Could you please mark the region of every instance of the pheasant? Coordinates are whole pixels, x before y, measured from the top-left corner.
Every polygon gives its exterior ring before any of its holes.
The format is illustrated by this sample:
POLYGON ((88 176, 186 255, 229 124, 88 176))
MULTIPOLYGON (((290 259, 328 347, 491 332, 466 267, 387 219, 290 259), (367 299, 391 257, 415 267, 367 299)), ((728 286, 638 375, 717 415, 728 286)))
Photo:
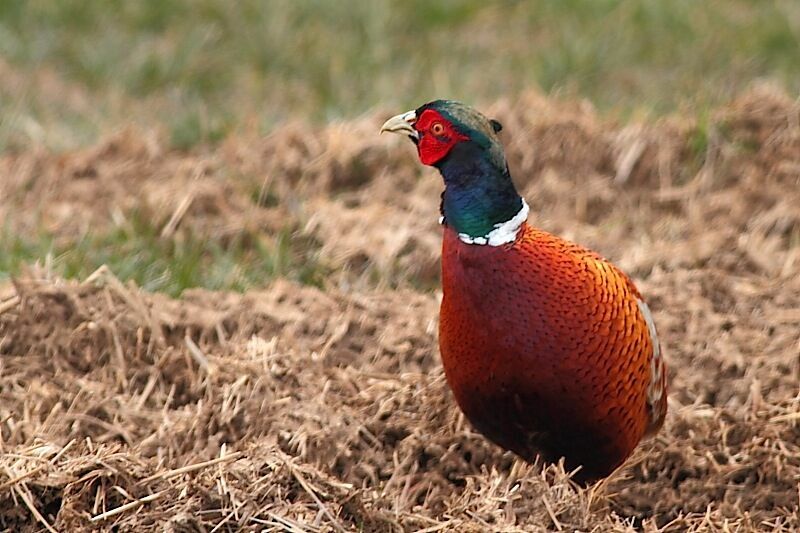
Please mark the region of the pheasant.
POLYGON ((407 135, 416 146, 421 163, 438 168, 444 183, 440 209, 443 228, 442 263, 442 297, 439 326, 439 347, 447 382, 467 419, 484 437, 528 461, 563 462, 577 481, 584 484, 607 477, 626 460, 643 437, 659 431, 667 411, 666 371, 652 314, 630 278, 599 254, 528 224, 529 207, 514 186, 498 135, 503 126, 460 102, 439 99, 385 121, 380 131, 407 135))

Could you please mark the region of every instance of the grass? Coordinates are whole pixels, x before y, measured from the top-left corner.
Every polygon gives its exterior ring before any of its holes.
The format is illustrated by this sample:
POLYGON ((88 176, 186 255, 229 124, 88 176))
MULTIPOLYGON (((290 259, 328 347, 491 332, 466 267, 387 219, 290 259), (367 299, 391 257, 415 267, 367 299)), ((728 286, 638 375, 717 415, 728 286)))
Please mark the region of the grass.
POLYGON ((289 229, 267 239, 256 235, 240 236, 229 242, 197 238, 190 234, 168 239, 160 237, 159 231, 140 216, 133 216, 129 224, 118 227, 106 233, 85 235, 72 242, 59 243, 45 233, 33 238, 22 238, 4 230, 0 239, 0 280, 19 273, 24 266, 35 261, 48 262, 56 273, 64 277, 83 279, 102 265, 108 265, 120 279, 133 280, 145 290, 163 292, 178 297, 186 288, 201 287, 211 289, 243 291, 254 286, 262 286, 266 280, 279 276, 292 278, 306 284, 319 285, 325 269, 317 262, 313 243, 293 235, 289 229))
POLYGON ((777 79, 796 91, 800 86, 800 4, 791 1, 734 0, 699 2, 688 0, 552 0, 488 3, 471 0, 346 1, 290 0, 223 2, 216 0, 166 0, 162 2, 97 2, 35 0, 0 2, 0 56, 15 75, 0 83, 0 95, 8 104, 1 111, 0 143, 16 145, 34 141, 62 149, 92 141, 101 132, 129 120, 167 127, 176 148, 188 148, 199 142, 213 142, 238 128, 271 129, 291 116, 320 121, 360 114, 376 106, 404 108, 444 95, 470 101, 489 101, 533 87, 588 98, 608 111, 662 113, 684 106, 705 106, 726 98, 760 76, 777 79))
MULTIPOLYGON (((291 117, 320 122, 359 115, 377 107, 399 111, 440 96, 485 103, 532 88, 576 98, 588 98, 606 113, 657 115, 679 109, 705 117, 708 109, 762 77, 778 81, 794 92, 800 88, 800 3, 789 0, 633 0, 550 0, 487 3, 476 0, 389 0, 328 2, 320 0, 165 0, 160 2, 12 0, 0 3, 0 150, 23 150, 38 144, 59 152, 90 144, 103 134, 128 123, 165 129, 173 147, 184 151, 202 143, 215 143, 234 131, 269 132, 291 117)), ((139 223, 126 228, 85 236, 57 246, 47 234, 25 238, 6 234, 0 243, 0 277, 18 272, 22 264, 53 255, 55 268, 67 276, 83 276, 102 263, 147 288, 176 294, 191 286, 242 290, 269 276, 282 275, 317 283, 320 266, 312 260, 314 247, 288 233, 269 243, 219 243, 190 238, 184 242, 162 241, 153 227, 139 223)), ((709 135, 703 120, 691 145, 699 160, 704 157, 709 135)))

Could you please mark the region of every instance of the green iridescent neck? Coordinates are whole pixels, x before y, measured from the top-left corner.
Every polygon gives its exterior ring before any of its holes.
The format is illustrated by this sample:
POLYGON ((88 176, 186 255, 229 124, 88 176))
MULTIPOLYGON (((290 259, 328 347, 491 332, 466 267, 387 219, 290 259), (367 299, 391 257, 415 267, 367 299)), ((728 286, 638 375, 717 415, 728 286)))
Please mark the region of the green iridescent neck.
POLYGON ((501 166, 485 156, 480 147, 469 141, 456 146, 453 151, 438 167, 443 177, 445 184, 441 208, 445 223, 458 233, 474 239, 486 236, 500 225, 511 220, 521 212, 525 203, 516 191, 504 159, 501 166))

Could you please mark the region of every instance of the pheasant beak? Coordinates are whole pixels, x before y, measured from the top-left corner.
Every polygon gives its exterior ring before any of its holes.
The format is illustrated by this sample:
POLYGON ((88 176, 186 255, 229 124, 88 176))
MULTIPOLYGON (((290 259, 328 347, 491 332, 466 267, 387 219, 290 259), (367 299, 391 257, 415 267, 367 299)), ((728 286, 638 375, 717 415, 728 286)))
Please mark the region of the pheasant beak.
POLYGON ((387 120, 382 126, 379 133, 388 132, 406 134, 415 142, 419 140, 419 134, 414 127, 417 118, 416 113, 414 110, 397 115, 387 120))

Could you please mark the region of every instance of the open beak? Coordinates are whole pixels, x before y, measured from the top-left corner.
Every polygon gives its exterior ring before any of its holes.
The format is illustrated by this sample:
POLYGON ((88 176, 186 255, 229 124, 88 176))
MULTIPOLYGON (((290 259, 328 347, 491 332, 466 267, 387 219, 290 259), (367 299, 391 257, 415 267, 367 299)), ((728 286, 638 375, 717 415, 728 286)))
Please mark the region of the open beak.
POLYGON ((379 133, 387 132, 398 133, 402 134, 403 133, 407 134, 412 140, 417 141, 419 140, 419 135, 417 131, 413 126, 417 120, 416 113, 414 110, 397 115, 387 120, 382 126, 379 133))

